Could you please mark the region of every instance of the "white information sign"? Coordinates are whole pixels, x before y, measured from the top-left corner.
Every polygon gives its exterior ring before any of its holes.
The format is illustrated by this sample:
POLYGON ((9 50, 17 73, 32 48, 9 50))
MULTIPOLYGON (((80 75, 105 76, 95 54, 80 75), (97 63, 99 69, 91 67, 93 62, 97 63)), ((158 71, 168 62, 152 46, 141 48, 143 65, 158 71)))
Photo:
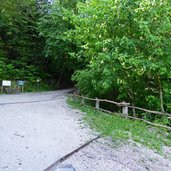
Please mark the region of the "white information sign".
POLYGON ((11 86, 11 81, 5 80, 2 81, 2 86, 11 86))

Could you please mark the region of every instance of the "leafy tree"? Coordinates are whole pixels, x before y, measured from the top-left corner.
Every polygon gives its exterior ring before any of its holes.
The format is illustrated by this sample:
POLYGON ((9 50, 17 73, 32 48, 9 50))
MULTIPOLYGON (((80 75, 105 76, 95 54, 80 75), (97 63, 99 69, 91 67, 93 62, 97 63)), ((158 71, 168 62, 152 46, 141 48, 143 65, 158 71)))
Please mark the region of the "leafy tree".
POLYGON ((112 92, 116 99, 125 100, 130 101, 133 105, 146 106, 150 108, 160 109, 164 112, 164 100, 166 96, 162 93, 166 91, 165 86, 168 88, 171 71, 170 70, 171 62, 169 49, 171 37, 171 8, 169 0, 148 1, 132 0, 113 1, 111 0, 93 0, 86 3, 79 3, 78 8, 78 14, 73 14, 70 18, 75 27, 76 28, 68 32, 68 36, 80 46, 81 50, 74 56, 82 58, 84 55, 84 60, 89 62, 86 69, 79 71, 74 74, 73 80, 77 81, 77 86, 80 88, 81 92, 93 96, 97 95, 110 97, 112 92), (80 53, 82 54, 81 56, 77 55, 80 53))
POLYGON ((40 58, 41 54, 41 49, 40 40, 38 36, 38 33, 36 29, 36 22, 38 17, 36 9, 35 2, 32 0, 23 1, 21 0, 13 1, 15 0, 8 0, 1 3, 0 12, 0 39, 2 43, 1 50, 3 53, 3 60, 6 64, 5 70, 6 74, 0 79, 21 79, 34 80, 38 77, 38 73, 39 67, 36 66, 40 58))
POLYGON ((71 54, 77 51, 77 46, 71 41, 66 37, 65 32, 66 32, 74 27, 73 26, 69 21, 65 13, 66 10, 71 11, 76 12, 76 8, 77 0, 68 1, 68 0, 61 1, 59 0, 55 0, 53 4, 49 9, 49 13, 43 15, 40 19, 38 23, 38 29, 40 33, 40 37, 41 36, 44 38, 45 42, 44 53, 45 57, 47 60, 48 72, 50 73, 49 77, 57 79, 57 87, 59 87, 60 82, 65 79, 65 81, 69 81, 71 76, 76 68, 77 68, 83 64, 77 63, 79 62, 72 58, 71 59, 69 53, 71 54))

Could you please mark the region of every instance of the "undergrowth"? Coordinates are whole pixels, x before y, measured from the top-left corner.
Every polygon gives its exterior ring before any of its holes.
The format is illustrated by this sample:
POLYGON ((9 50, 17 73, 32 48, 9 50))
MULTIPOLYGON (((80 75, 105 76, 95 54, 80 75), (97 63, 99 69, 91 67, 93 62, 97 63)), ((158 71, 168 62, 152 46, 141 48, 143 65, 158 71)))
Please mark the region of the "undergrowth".
POLYGON ((113 141, 119 140, 122 142, 124 142, 128 140, 132 140, 148 147, 151 149, 155 150, 160 153, 162 153, 162 147, 165 146, 171 146, 171 134, 165 129, 160 128, 156 127, 153 127, 145 123, 138 121, 128 119, 118 116, 114 115, 110 115, 100 111, 98 111, 90 106, 82 106, 79 101, 74 101, 70 96, 67 101, 68 101, 69 106, 70 105, 74 108, 80 109, 81 111, 86 113, 84 120, 89 124, 92 129, 94 129, 99 132, 104 136, 106 136, 111 137, 113 141))
MULTIPOLYGON (((24 87, 23 92, 35 92, 50 91, 55 90, 55 87, 47 84, 43 82, 39 83, 35 82, 30 82, 26 81, 24 87)), ((12 83, 11 89, 19 89, 20 92, 22 92, 21 87, 18 88, 17 84, 14 80, 12 83)), ((2 92, 1 90, 0 93, 0 94, 4 94, 8 94, 6 89, 9 89, 9 87, 4 87, 3 91, 4 89, 3 93, 2 92)))

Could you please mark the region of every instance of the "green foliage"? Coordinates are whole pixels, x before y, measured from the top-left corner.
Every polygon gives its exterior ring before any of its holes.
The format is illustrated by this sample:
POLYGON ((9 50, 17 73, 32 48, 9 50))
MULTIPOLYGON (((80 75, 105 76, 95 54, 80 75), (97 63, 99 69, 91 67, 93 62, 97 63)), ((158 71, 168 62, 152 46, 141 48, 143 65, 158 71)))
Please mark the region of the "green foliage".
POLYGON ((54 88, 55 87, 51 86, 45 82, 42 82, 38 83, 35 81, 32 82, 28 81, 30 82, 26 82, 25 87, 25 91, 28 92, 38 92, 45 91, 54 90, 54 88))
POLYGON ((51 77, 55 77, 60 83, 60 80, 61 76, 66 79, 70 79, 70 78, 76 68, 77 70, 81 64, 79 66, 78 61, 69 56, 77 50, 77 46, 71 41, 66 37, 65 32, 66 32, 74 27, 73 26, 65 16, 64 10, 70 10, 74 12, 76 9, 77 0, 68 1, 68 0, 63 1, 57 0, 56 0, 49 10, 50 12, 47 14, 42 16, 39 20, 38 25, 39 35, 43 37, 45 41, 44 52, 45 58, 49 59, 48 60, 48 72, 52 73, 51 74, 51 77))
MULTIPOLYGON (((76 28, 68 31, 68 37, 77 43, 81 48, 79 52, 75 54, 75 58, 84 58, 84 62, 88 62, 86 69, 79 71, 74 74, 73 80, 77 82, 77 86, 81 92, 90 96, 101 95, 107 97, 111 96, 112 91, 117 92, 118 96, 113 95, 116 100, 126 100, 136 105, 158 110, 159 109, 163 99, 166 100, 166 93, 163 97, 159 95, 161 91, 165 92, 167 87, 170 91, 171 61, 170 45, 171 41, 171 7, 170 2, 166 0, 152 1, 145 1, 135 0, 131 1, 94 0, 83 3, 78 3, 78 13, 70 15, 69 19, 76 28)), ((169 105, 165 103, 164 106, 169 105)))
POLYGON ((89 1, 81 0, 55 0, 53 5, 45 5, 47 1, 43 1, 42 5, 38 8, 34 0, 7 0, 1 2, 0 11, 0 79, 9 79, 14 80, 21 79, 33 82, 39 78, 46 82, 53 83, 58 87, 63 82, 67 85, 73 74, 72 80, 76 83, 81 93, 94 97, 102 97, 119 101, 123 100, 129 102, 134 105, 151 109, 171 112, 171 68, 171 14, 171 5, 169 0, 156 0, 152 1, 130 0, 93 0, 89 1))
POLYGON ((155 123, 161 124, 170 125, 171 124, 171 120, 167 117, 165 116, 160 117, 155 119, 155 123))
POLYGON ((57 88, 61 82, 66 85, 69 81, 71 76, 76 68, 80 68, 77 66, 82 66, 82 64, 78 65, 78 62, 74 59, 69 57, 68 53, 73 53, 71 52, 77 51, 77 46, 73 43, 66 39, 64 32, 72 28, 72 24, 68 21, 65 20, 64 13, 64 9, 76 11, 77 0, 67 1, 62 1, 58 0, 54 1, 53 5, 46 5, 46 1, 40 1, 43 3, 36 4, 37 1, 31 0, 21 1, 23 0, 8 0, 6 1, 2 1, 0 8, 0 80, 5 79, 15 80, 19 79, 26 80, 31 82, 37 80, 39 77, 46 82, 50 84, 56 84, 57 88))
POLYGON ((5 79, 17 80, 18 79, 30 80, 31 81, 36 79, 40 74, 41 67, 36 64, 41 64, 40 60, 41 52, 40 54, 41 48, 39 45, 41 41, 39 37, 38 38, 38 33, 36 29, 36 24, 38 17, 34 0, 28 0, 24 1, 20 0, 15 1, 13 0, 2 1, 0 8, 0 63, 3 63, 2 68, 0 65, 0 80, 5 79))
POLYGON ((150 127, 150 126, 138 121, 135 121, 127 119, 117 116, 113 115, 109 115, 105 113, 101 112, 89 107, 82 106, 78 103, 77 103, 71 99, 73 98, 68 98, 68 103, 73 107, 79 109, 84 112, 86 113, 85 120, 90 126, 92 128, 103 134, 104 136, 111 137, 114 142, 120 141, 119 142, 119 144, 127 140, 134 140, 134 141, 142 144, 152 149, 154 149, 162 153, 162 147, 165 145, 171 146, 171 139, 169 135, 166 130, 160 128, 154 127, 150 127))

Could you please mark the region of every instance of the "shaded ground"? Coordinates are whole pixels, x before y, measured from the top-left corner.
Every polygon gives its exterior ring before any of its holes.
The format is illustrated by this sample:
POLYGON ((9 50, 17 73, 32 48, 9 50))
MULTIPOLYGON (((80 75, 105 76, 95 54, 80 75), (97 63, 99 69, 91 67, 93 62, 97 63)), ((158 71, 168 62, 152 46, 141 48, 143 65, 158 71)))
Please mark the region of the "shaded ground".
MULTIPOLYGON (((53 91, 55 92, 39 93, 34 93, 19 95, 1 95, 0 98, 0 171, 16 171, 20 170, 25 171, 42 171, 61 157, 65 155, 86 142, 97 135, 82 123, 82 114, 77 110, 69 108, 67 104, 65 95, 67 91, 53 91), (4 104, 6 103, 16 103, 14 104, 4 104), (15 102, 22 102, 21 104, 15 102), (22 103, 24 102, 30 102, 28 103, 22 103)), ((64 163, 70 163, 75 167, 76 171, 143 171, 147 170, 156 171, 171 171, 171 160, 140 146, 135 145, 123 145, 119 147, 111 148, 111 142, 101 139, 96 142, 94 142, 65 161, 64 163)))

